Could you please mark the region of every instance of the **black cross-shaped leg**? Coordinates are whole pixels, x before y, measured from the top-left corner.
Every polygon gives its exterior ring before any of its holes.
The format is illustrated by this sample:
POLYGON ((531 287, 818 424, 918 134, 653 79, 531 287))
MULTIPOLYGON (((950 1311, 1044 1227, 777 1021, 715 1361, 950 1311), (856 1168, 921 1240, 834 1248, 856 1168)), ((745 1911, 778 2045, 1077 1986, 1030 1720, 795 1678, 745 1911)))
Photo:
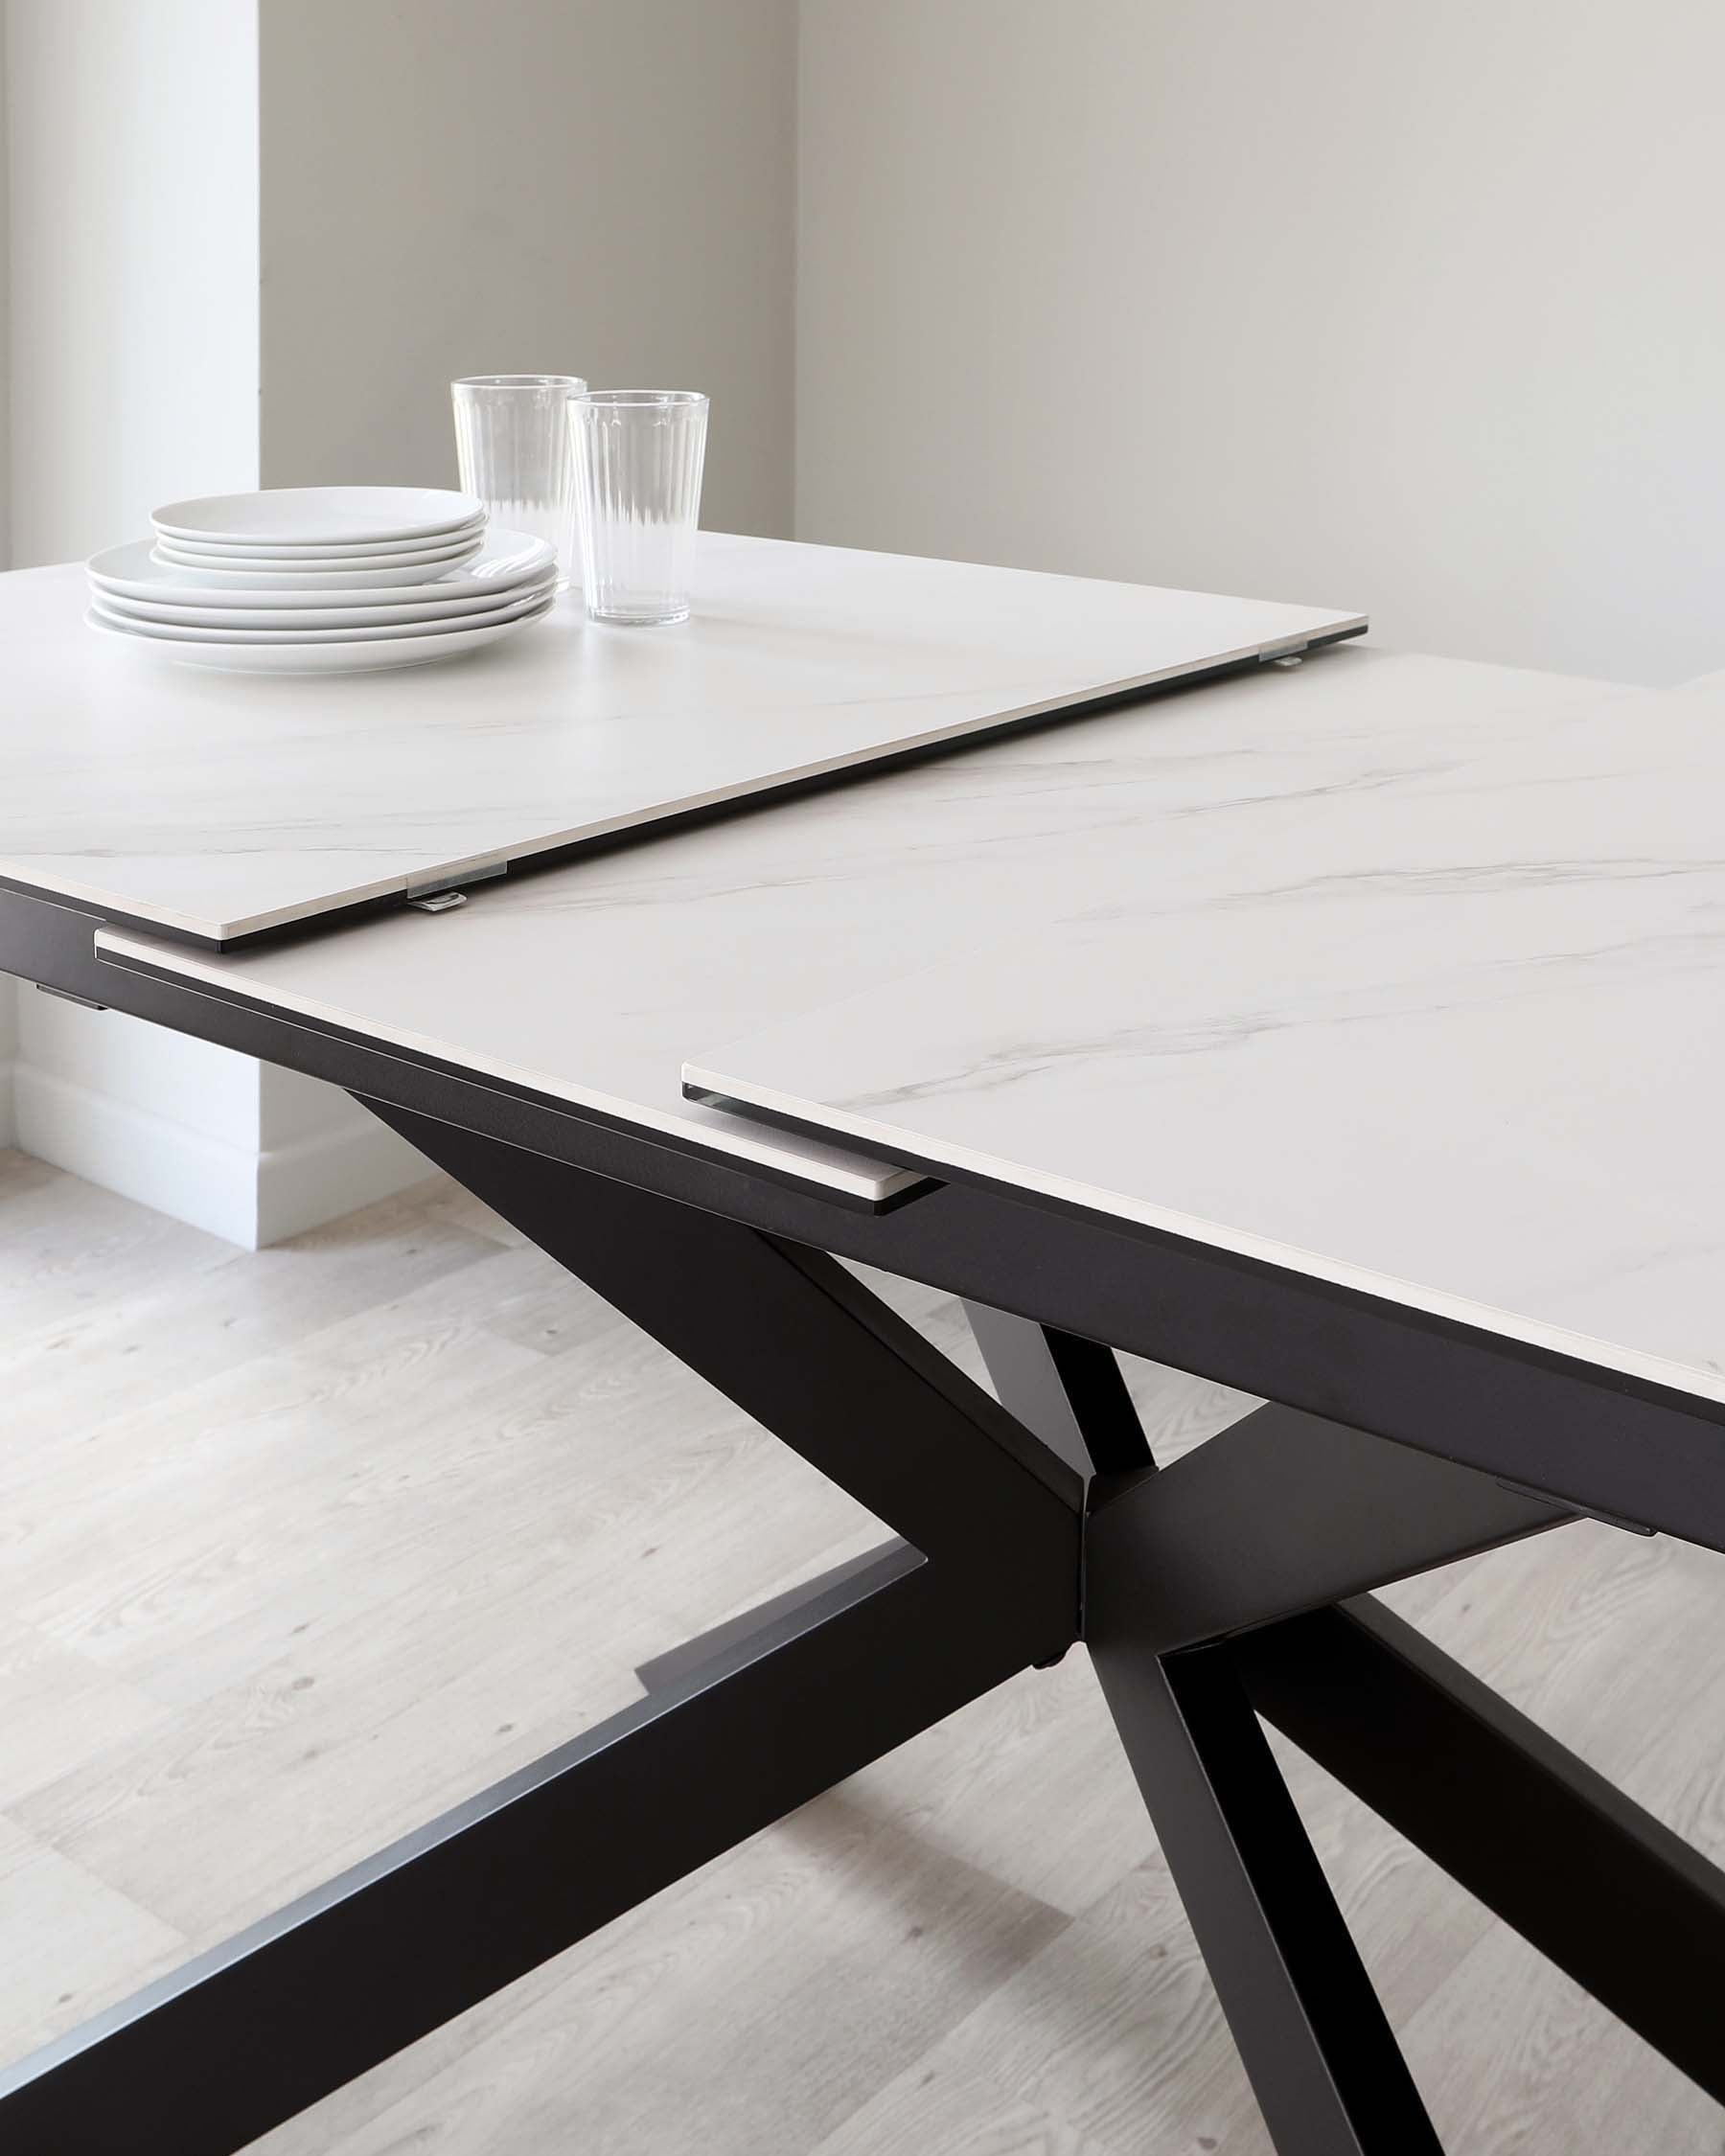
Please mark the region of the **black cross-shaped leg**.
POLYGON ((176 2156, 229 2156, 277 2123, 1027 1666, 1058 1658, 1078 1634, 1082 1482, 1004 1410, 825 1254, 518 1148, 390 1108, 384 1118, 887 1525, 899 1539, 650 1670, 649 1696, 13 2067, 0 2068, 0 2147, 9 2156, 136 2156, 140 2132, 176 2156))
MULTIPOLYGON (((1162 1655, 1144 1643, 1138 1572, 1128 1549, 1096 1550, 1087 1535, 1085 1635, 1105 1697, 1279 2156, 1437 2156, 1438 2141, 1303 1829, 1226 1645, 1162 1655)), ((997 1312, 972 1312, 972 1321, 1001 1401, 1067 1456, 1091 1429, 1098 1434, 1092 1464, 1129 1484, 1154 1468, 1110 1350, 997 1312)))
POLYGON ((1365 1592, 1452 1559, 1568 1524, 1576 1513, 1467 1467, 1280 1407, 1263 1408, 1159 1474, 1139 1437, 1137 1464, 1121 1466, 1122 1428, 1106 1349, 991 1312, 978 1330, 997 1387, 1025 1419, 1067 1444, 1099 1411, 1097 1463, 1087 1504, 1085 1632, 1100 1680, 1280 2151, 1436 2145, 1255 1721, 1262 1714, 1713 2096, 1725 2101, 1725 1874, 1365 1592))
POLYGON ((1716 2002, 1725 1994, 1725 1874, 1363 1590, 1469 1552, 1567 1524, 1575 1515, 1464 1468, 1282 1409, 1267 1407, 1154 1479, 1103 1478, 1093 1490, 1085 1544, 1094 1604, 1099 1583, 1119 1587, 1137 1660, 1172 1665, 1204 1641, 1222 1640, 1253 1707, 1712 2095, 1725 2099, 1725 2050, 1716 2002))
POLYGON ((1228 1645, 1182 1651, 1161 1658, 1139 1652, 1106 1591, 1090 1604, 1090 1646, 1098 1680, 1279 2156, 1427 2156, 1440 2145, 1264 1736, 1228 1645))
POLYGON ((1714 2098, 1725 2104, 1725 1873, 1370 1595, 1243 1635, 1235 1645, 1241 1678, 1257 1710, 1714 2098))

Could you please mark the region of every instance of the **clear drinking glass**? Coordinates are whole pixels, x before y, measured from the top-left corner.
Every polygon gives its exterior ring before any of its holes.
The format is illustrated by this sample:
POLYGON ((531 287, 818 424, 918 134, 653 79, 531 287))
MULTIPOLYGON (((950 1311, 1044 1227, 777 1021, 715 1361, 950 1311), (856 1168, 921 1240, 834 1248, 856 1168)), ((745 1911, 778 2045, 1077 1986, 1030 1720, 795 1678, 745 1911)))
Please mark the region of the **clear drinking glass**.
POLYGON ((603 622, 653 625, 679 622, 688 617, 709 401, 700 392, 602 391, 583 394, 571 401, 585 593, 589 617, 603 622))
POLYGON ((583 378, 557 375, 494 375, 460 378, 451 383, 460 486, 485 502, 492 524, 546 539, 558 549, 560 574, 565 585, 576 575, 570 401, 587 388, 583 378))

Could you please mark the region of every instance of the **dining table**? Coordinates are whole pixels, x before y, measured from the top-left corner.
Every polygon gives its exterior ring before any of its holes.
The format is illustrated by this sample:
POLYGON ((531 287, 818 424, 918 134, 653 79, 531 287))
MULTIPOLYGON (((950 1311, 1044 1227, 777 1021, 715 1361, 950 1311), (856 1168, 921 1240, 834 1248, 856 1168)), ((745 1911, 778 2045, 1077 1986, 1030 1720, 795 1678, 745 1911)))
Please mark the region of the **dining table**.
POLYGON ((1725 683, 1659 691, 1378 647, 1360 613, 763 539, 702 535, 693 619, 666 631, 585 624, 574 604, 483 657, 368 678, 242 680, 137 662, 84 632, 75 568, 0 577, 0 967, 44 992, 147 1021, 337 1085, 879 1519, 877 1548, 642 1667, 638 1701, 0 2074, 0 2145, 22 2156, 134 2156, 141 2115, 179 2156, 225 2156, 995 1686, 1086 1652, 1280 2156, 1414 2156, 1440 2145, 1277 1766, 1264 1726, 1278 1730, 1694 2081, 1725 2102, 1725 1875, 1376 1598, 1384 1585, 1585 1519, 1725 1550, 1725 1250, 1715 1090, 1725 1039, 1725 683), (1159 1466, 1120 1372, 1122 1351, 1238 1388, 1265 1404, 1159 1466), (977 1384, 858 1276, 861 1264, 959 1297, 991 1380, 977 1384))

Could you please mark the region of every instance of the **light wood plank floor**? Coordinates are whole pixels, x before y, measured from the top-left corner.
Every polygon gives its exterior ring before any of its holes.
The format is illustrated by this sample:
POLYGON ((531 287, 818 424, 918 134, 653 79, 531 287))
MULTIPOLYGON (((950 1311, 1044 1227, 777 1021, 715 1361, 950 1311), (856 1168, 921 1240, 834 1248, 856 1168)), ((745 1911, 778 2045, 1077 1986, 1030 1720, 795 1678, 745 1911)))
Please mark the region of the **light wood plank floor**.
MULTIPOLYGON (((253 1257, 14 1154, 0 1161, 0 2045, 16 2054, 635 1696, 634 1663, 874 1540, 871 1521, 456 1189, 442 1181, 253 1257)), ((268 2156, 1265 2156, 1267 2145, 1080 1651, 990 1697, 257 2145, 268 2156)), ((1448 2145, 1475 2156, 1719 2156, 1725 2116, 1287 1749, 1290 1777, 1448 2145)), ((1402 1610, 1711 1853, 1725 1853, 1725 1559, 1586 1525, 1395 1591, 1402 1610)), ((1200 1440, 1242 1410, 1238 1396, 1135 1365, 1133 1386, 1164 1455, 1200 1440)), ((936 1296, 886 1282, 890 1298, 979 1375, 961 1314, 936 1296)))

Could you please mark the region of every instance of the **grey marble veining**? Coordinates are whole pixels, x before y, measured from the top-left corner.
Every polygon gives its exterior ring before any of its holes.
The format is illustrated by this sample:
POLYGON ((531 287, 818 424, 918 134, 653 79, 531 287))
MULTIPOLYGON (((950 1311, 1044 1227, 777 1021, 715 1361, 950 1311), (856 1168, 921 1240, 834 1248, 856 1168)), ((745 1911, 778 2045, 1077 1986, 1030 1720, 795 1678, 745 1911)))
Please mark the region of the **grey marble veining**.
POLYGON ((310 943, 204 957, 146 938, 107 935, 104 943, 394 1044, 406 1045, 747 1158, 776 1161, 845 1189, 880 1196, 898 1170, 876 1159, 825 1160, 801 1141, 684 1102, 678 1070, 692 1044, 731 1039, 956 953, 1024 936, 1074 909, 1132 901, 1176 919, 1234 887, 1247 860, 1326 802, 1353 797, 1374 807, 1414 787, 1460 785, 1512 742, 1537 743, 1622 695, 1595 684, 1343 646, 1292 672, 1269 668, 1096 718, 1075 720, 593 858, 476 887, 464 909, 333 928, 310 943))
POLYGON ((769 787, 1359 624, 1360 617, 1313 608, 757 539, 702 535, 694 619, 665 631, 586 626, 568 601, 518 639, 460 662, 383 675, 295 680, 198 674, 87 632, 83 573, 72 567, 0 575, 0 877, 217 942, 769 787))
POLYGON ((1075 887, 1058 924, 938 963, 689 1059, 687 1077, 894 1158, 931 1160, 1239 1251, 1702 1394, 1725 1400, 1725 1158, 1717 1142, 1719 1074, 1725 1060, 1725 687, 1610 696, 1475 756, 1438 752, 1390 785, 1320 788, 1255 822, 1250 844, 1209 848, 1175 897, 1155 879, 1126 877, 1105 897, 1075 887))

